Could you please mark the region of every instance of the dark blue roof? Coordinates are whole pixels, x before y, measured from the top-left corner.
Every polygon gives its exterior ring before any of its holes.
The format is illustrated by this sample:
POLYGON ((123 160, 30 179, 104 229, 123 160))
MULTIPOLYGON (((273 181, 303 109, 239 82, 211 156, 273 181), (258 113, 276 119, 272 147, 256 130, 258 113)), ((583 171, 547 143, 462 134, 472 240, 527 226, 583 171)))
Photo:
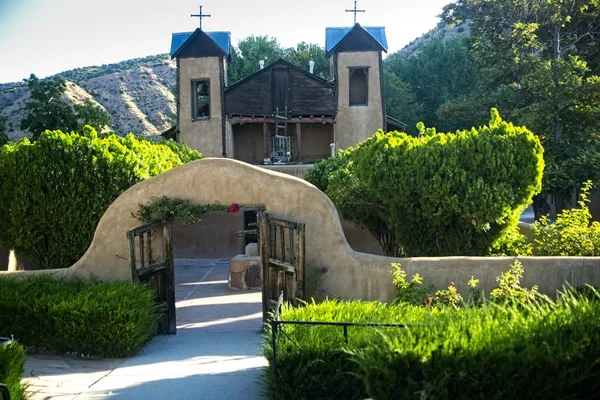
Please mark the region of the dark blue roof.
MULTIPOLYGON (((225 52, 228 57, 230 54, 230 47, 231 41, 230 36, 231 36, 230 32, 203 32, 208 36, 225 52)), ((173 33, 172 38, 170 54, 172 56, 194 32, 182 32, 178 33, 173 33)))
MULTIPOLYGON (((342 39, 353 27, 327 27, 326 30, 326 52, 330 52, 342 39)), ((364 29, 387 51, 388 47, 387 40, 384 27, 361 27, 364 29)))

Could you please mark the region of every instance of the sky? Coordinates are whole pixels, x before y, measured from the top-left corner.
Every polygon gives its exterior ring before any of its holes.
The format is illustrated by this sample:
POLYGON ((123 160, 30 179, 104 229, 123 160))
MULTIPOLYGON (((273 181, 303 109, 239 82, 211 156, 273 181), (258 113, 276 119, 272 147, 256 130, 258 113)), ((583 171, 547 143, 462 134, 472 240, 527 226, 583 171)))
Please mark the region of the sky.
MULTIPOLYGON (((189 16, 198 13, 199 5, 203 5, 203 13, 212 16, 203 20, 203 30, 208 31, 230 31, 233 45, 251 35, 265 35, 276 38, 283 47, 292 47, 303 41, 324 46, 326 27, 353 26, 353 14, 344 11, 354 7, 354 0, 244 0, 63 0, 0 0, 0 83, 19 81, 33 73, 41 78, 74 68, 118 62, 128 59, 169 52, 172 33, 193 31, 198 25, 198 19, 189 16)), ((436 26, 443 6, 453 0, 359 0, 356 7, 367 12, 357 14, 357 22, 364 26, 385 26, 390 54, 400 49, 414 39, 436 26)))

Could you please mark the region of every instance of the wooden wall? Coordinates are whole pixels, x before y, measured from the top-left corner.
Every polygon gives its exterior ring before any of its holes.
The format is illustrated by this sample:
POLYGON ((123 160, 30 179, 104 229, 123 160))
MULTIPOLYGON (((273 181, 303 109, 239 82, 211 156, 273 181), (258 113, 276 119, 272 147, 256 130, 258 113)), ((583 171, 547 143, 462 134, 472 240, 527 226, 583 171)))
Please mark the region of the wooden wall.
POLYGON ((228 88, 225 93, 225 113, 231 115, 270 116, 274 113, 276 105, 284 109, 283 103, 288 102, 288 110, 291 110, 290 116, 323 116, 331 116, 336 114, 336 103, 335 92, 333 84, 324 81, 305 71, 281 61, 263 69, 228 88), (286 86, 290 87, 287 95, 283 95, 287 90, 286 86))

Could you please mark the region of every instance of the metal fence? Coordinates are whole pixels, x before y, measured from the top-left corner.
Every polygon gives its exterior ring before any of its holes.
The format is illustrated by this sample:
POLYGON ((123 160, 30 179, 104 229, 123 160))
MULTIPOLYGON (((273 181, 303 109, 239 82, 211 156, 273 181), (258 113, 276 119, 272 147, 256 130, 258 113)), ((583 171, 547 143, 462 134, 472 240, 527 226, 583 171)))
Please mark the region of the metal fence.
POLYGON ((278 377, 277 360, 277 338, 279 334, 283 334, 286 337, 299 349, 302 347, 297 343, 283 330, 283 326, 288 325, 302 325, 317 326, 321 325, 334 326, 339 326, 343 331, 344 340, 347 345, 348 341, 348 326, 359 327, 392 328, 406 328, 414 325, 383 323, 369 323, 347 322, 304 321, 282 320, 280 318, 280 309, 283 302, 283 291, 279 297, 276 307, 273 314, 273 318, 270 320, 271 332, 271 343, 273 351, 273 357, 272 364, 274 377, 278 377))

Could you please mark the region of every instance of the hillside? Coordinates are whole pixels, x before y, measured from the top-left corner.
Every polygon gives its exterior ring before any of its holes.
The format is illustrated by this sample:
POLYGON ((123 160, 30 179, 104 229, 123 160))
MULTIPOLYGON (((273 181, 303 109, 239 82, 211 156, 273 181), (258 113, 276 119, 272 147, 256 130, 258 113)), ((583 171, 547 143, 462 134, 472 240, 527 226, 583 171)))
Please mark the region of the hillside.
POLYGON ((450 39, 458 36, 470 34, 470 21, 468 20, 463 24, 455 26, 448 26, 444 21, 440 21, 437 26, 421 36, 413 40, 399 51, 397 52, 406 56, 410 56, 418 52, 421 47, 426 40, 442 34, 445 39, 450 39))
MULTIPOLYGON (((176 112, 175 99, 172 92, 176 77, 175 63, 166 53, 107 65, 79 68, 57 74, 67 80, 66 98, 73 103, 80 103, 89 98, 105 109, 111 117, 111 129, 122 134, 131 132, 141 135, 157 135, 170 128, 176 112)), ((28 136, 29 133, 20 129, 20 121, 25 115, 24 106, 29 98, 29 90, 24 82, 0 84, 0 114, 7 118, 7 135, 13 140, 28 136)))

